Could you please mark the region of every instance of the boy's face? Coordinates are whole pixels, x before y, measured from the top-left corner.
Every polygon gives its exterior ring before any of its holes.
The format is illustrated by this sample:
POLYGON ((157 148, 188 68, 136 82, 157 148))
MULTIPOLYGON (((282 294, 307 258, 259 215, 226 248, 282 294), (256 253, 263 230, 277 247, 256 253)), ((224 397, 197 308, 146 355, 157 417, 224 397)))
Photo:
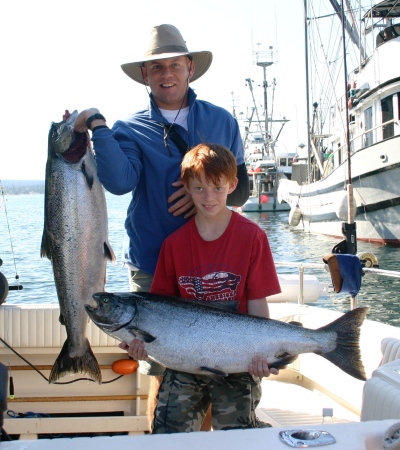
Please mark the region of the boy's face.
POLYGON ((218 184, 215 184, 211 181, 206 180, 204 173, 202 173, 200 179, 192 178, 189 180, 189 184, 184 186, 191 195, 197 210, 197 213, 210 217, 217 215, 220 212, 226 209, 227 197, 236 188, 238 181, 236 177, 233 182, 228 183, 225 177, 221 177, 218 184))

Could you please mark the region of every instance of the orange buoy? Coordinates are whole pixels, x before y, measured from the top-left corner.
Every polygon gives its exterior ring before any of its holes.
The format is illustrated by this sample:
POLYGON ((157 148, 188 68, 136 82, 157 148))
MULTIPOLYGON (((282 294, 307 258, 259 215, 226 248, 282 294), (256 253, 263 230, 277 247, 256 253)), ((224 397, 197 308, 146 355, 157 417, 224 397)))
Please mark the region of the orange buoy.
POLYGON ((120 360, 114 361, 112 365, 112 369, 116 374, 125 375, 131 374, 135 372, 139 366, 137 361, 132 359, 122 359, 120 360))

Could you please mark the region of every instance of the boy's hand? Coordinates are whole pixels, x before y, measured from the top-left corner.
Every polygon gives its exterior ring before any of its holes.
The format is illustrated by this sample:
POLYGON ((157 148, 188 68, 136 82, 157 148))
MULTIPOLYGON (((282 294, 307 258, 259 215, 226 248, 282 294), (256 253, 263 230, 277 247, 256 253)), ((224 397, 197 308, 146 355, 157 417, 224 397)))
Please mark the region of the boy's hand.
POLYGON ((265 377, 269 377, 270 374, 277 375, 279 374, 279 370, 275 368, 270 369, 268 365, 267 358, 263 356, 255 355, 257 356, 254 356, 248 368, 249 373, 254 376, 261 378, 265 377))
POLYGON ((148 359, 148 355, 144 347, 144 342, 138 339, 134 339, 129 345, 124 341, 122 341, 119 345, 120 348, 127 351, 129 356, 136 360, 146 360, 148 359))

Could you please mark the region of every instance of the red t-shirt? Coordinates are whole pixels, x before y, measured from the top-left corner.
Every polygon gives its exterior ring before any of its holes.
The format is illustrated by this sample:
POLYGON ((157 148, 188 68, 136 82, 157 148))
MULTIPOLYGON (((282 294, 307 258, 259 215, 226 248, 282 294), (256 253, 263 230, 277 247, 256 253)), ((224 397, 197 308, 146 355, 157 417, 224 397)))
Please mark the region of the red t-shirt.
POLYGON ((194 218, 169 236, 162 245, 151 289, 152 293, 206 301, 239 301, 239 312, 248 313, 247 301, 270 296, 281 292, 280 286, 268 240, 265 233, 258 225, 233 211, 229 225, 221 237, 212 241, 205 241, 198 232, 194 218))

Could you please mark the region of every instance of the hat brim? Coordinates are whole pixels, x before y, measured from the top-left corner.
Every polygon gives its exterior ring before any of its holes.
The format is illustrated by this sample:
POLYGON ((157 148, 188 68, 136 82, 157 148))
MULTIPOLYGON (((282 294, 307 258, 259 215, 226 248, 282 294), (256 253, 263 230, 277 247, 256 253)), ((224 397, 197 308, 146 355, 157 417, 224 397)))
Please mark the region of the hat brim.
POLYGON ((209 68, 212 62, 213 56, 211 52, 207 51, 201 51, 197 52, 169 53, 158 54, 152 55, 141 61, 123 64, 121 66, 122 69, 130 78, 139 83, 145 85, 142 74, 141 66, 145 62, 154 60, 170 58, 187 55, 192 57, 195 64, 195 71, 190 81, 192 82, 200 78, 209 68))

